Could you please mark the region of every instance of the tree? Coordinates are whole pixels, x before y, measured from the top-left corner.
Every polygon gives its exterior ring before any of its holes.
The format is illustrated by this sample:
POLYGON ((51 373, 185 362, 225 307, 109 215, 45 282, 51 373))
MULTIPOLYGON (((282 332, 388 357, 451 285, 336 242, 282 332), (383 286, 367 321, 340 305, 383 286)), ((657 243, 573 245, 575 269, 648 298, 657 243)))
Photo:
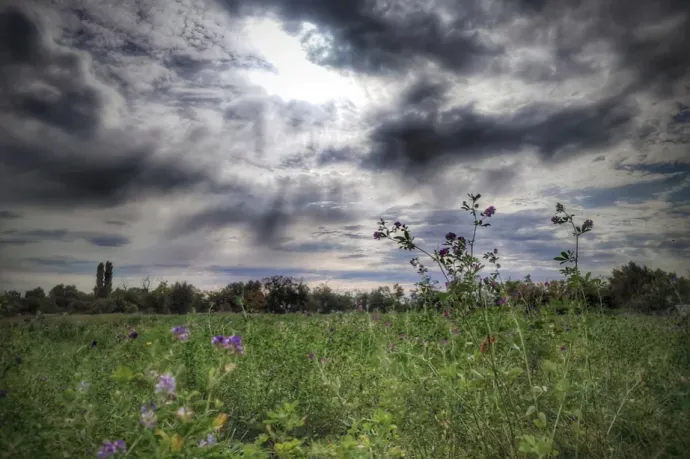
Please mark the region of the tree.
POLYGON ((300 309, 306 304, 309 293, 309 287, 301 281, 297 282, 295 278, 277 275, 263 280, 263 284, 266 294, 266 300, 267 312, 280 313, 293 312, 300 309))
POLYGON ((96 298, 100 298, 103 296, 104 288, 104 272, 105 270, 104 265, 101 261, 97 267, 96 284, 94 288, 94 295, 96 298))
POLYGON ((193 285, 186 282, 181 283, 176 282, 169 291, 169 308, 171 313, 182 314, 188 313, 192 308, 194 306, 197 294, 195 287, 193 285))
POLYGON ((113 265, 110 261, 106 261, 104 275, 104 279, 103 283, 104 287, 103 297, 108 298, 111 294, 113 290, 113 265))

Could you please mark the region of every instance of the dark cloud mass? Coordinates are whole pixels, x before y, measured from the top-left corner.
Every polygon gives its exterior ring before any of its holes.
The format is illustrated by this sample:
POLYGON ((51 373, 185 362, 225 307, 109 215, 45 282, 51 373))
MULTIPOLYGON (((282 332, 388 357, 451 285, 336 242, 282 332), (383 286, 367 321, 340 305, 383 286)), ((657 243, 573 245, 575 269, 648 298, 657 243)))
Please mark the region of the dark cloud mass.
MULTIPOLYGON (((296 273, 316 280, 328 275, 347 281, 392 280, 394 265, 404 270, 410 254, 373 245, 371 234, 379 217, 412 225, 417 236, 433 247, 449 229, 463 235, 472 231, 472 221, 458 209, 467 192, 481 192, 499 211, 479 244, 484 250, 500 246, 511 276, 522 277, 533 268, 542 277, 557 275, 551 259, 563 246, 562 235, 548 225, 554 203, 560 201, 595 220, 595 231, 583 243, 583 257, 602 273, 627 258, 679 268, 690 244, 684 232, 690 212, 690 3, 686 0, 464 0, 227 0, 178 3, 154 0, 103 3, 66 0, 47 2, 10 0, 0 6, 0 253, 3 269, 0 285, 34 281, 30 274, 92 275, 94 260, 114 258, 122 276, 138 276, 150 272, 205 272, 222 284, 228 277, 296 273), (259 256, 230 261, 233 243, 241 249, 271 250, 282 264, 269 273, 259 256)), ((399 280, 417 280, 406 271, 399 280)))

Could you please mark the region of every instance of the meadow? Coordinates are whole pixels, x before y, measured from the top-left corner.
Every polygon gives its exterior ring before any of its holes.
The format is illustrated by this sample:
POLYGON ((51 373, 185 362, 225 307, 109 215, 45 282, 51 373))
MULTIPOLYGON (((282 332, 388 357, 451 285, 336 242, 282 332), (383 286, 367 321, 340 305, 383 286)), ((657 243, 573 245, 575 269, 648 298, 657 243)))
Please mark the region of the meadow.
POLYGON ((377 458, 382 457, 437 458, 491 457, 640 458, 686 457, 690 447, 690 335, 687 324, 672 318, 582 312, 573 306, 557 314, 549 306, 528 313, 514 307, 499 306, 463 314, 420 311, 384 314, 361 312, 315 315, 190 314, 182 316, 107 315, 84 317, 42 317, 1 323, 0 456, 11 458, 73 458, 114 457, 158 458, 307 457, 377 458))

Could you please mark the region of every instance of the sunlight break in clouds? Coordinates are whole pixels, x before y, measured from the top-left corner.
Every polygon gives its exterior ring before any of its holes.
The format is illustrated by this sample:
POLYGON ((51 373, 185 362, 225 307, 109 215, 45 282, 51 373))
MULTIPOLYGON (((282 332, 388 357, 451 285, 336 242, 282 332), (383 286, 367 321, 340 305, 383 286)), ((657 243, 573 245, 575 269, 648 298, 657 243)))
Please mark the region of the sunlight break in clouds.
POLYGON ((491 226, 478 233, 479 251, 500 248, 504 277, 560 278, 553 256, 570 247, 568 232, 549 223, 556 201, 594 221, 594 231, 582 237, 582 268, 602 275, 630 260, 684 273, 690 251, 688 228, 690 193, 690 61, 687 44, 690 22, 686 1, 646 0, 632 7, 626 0, 549 1, 465 0, 460 7, 443 2, 343 0, 190 0, 56 1, 7 0, 0 9, 0 289, 74 284, 89 292, 98 261, 113 260, 117 278, 137 285, 141 278, 187 280, 202 288, 281 273, 352 288, 399 282, 409 287, 418 278, 407 262, 412 255, 371 237, 379 218, 407 222, 428 250, 437 246, 448 231, 467 236, 472 232, 472 220, 459 209, 468 192, 483 194, 482 204, 498 207, 491 226))
POLYGON ((250 81, 264 88, 268 94, 279 96, 286 101, 297 100, 319 105, 332 101, 349 101, 360 107, 365 106, 369 98, 353 76, 346 77, 335 72, 319 66, 309 61, 300 40, 309 31, 314 29, 314 25, 304 24, 298 36, 293 36, 285 32, 280 23, 273 19, 263 18, 247 20, 246 25, 246 36, 262 56, 275 67, 276 71, 252 70, 246 72, 250 81))

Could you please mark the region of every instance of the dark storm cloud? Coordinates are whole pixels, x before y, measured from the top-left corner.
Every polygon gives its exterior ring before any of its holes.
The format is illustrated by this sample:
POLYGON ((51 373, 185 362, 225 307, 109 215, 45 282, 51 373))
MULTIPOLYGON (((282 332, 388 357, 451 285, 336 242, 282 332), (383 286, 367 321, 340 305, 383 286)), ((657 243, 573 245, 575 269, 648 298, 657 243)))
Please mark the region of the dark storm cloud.
POLYGON ((535 149, 543 160, 552 160, 556 154, 571 154, 615 145, 630 134, 631 123, 635 115, 634 110, 619 97, 612 97, 601 102, 563 108, 557 105, 535 104, 506 115, 489 115, 480 113, 470 106, 457 107, 442 111, 433 104, 421 111, 415 106, 401 106, 402 116, 392 116, 375 128, 371 138, 375 145, 364 162, 366 166, 374 169, 393 168, 410 175, 424 175, 430 168, 450 162, 458 162, 505 153, 518 154, 529 148, 535 149))
POLYGON ((0 220, 12 220, 21 218, 22 214, 21 214, 17 212, 6 210, 0 210, 0 220))
POLYGON ((180 218, 170 230, 171 235, 178 236, 202 230, 209 231, 235 226, 244 226, 250 228, 256 243, 271 244, 279 242, 289 226, 298 221, 309 221, 315 224, 324 223, 346 223, 354 218, 353 209, 347 205, 347 200, 356 193, 335 179, 324 182, 315 181, 307 176, 296 179, 298 182, 288 181, 282 182, 278 190, 268 204, 248 204, 244 202, 239 204, 210 207, 197 213, 180 218))
POLYGON ((444 25, 439 14, 420 8, 403 9, 366 0, 341 1, 336 0, 225 0, 220 3, 226 5, 233 14, 256 15, 275 13, 286 23, 285 27, 288 31, 297 30, 303 21, 315 24, 318 28, 315 34, 307 36, 304 40, 310 59, 320 65, 352 69, 360 72, 376 74, 406 70, 425 59, 434 60, 456 71, 464 71, 475 67, 483 58, 500 53, 500 47, 481 37, 475 28, 476 19, 481 18, 478 8, 469 1, 464 5, 461 12, 450 25, 444 25))
POLYGON ((0 232, 1 239, 0 243, 8 245, 22 245, 38 243, 48 241, 71 242, 79 240, 83 240, 95 246, 104 247, 121 247, 127 245, 131 242, 129 238, 121 235, 114 234, 93 232, 71 231, 65 229, 51 230, 44 230, 8 230, 0 232))
POLYGON ((27 13, 13 7, 0 12, 0 108, 8 115, 0 120, 0 201, 25 204, 55 206, 92 205, 101 207, 117 205, 132 199, 201 187, 214 192, 239 191, 238 185, 228 186, 216 182, 209 171, 196 168, 172 158, 162 160, 155 156, 154 138, 137 142, 128 135, 100 131, 107 95, 90 78, 82 55, 57 49, 43 35, 38 23, 27 13), (42 125, 44 130, 37 132, 29 130, 42 125), (45 130, 46 126, 55 130, 45 130))

